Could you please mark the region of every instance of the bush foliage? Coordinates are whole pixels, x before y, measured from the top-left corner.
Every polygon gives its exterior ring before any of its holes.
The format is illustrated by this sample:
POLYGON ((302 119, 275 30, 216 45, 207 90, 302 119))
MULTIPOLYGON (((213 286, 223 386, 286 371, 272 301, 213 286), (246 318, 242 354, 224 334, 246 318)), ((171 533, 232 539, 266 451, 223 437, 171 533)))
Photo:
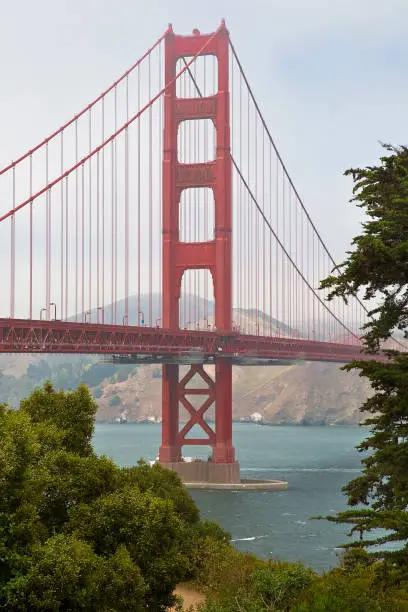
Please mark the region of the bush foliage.
POLYGON ((204 532, 215 541, 228 537, 220 529, 200 522, 197 508, 176 474, 163 469, 158 464, 151 468, 143 463, 131 468, 119 468, 108 458, 94 454, 92 443, 96 405, 85 385, 71 392, 56 391, 49 382, 21 402, 20 410, 0 409, 0 609, 37 611, 56 610, 118 611, 165 610, 174 602, 173 590, 178 582, 192 577, 199 558, 199 539, 204 532))

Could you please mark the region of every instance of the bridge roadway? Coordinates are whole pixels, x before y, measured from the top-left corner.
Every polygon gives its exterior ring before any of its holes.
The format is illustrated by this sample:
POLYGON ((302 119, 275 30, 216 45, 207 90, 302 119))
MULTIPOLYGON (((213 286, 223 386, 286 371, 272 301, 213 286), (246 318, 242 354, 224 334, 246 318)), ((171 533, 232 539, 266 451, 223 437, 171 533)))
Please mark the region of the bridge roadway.
MULTIPOLYGON (((174 362, 184 363, 211 362, 216 358, 230 358, 235 363, 245 364, 270 365, 289 361, 304 360, 346 363, 356 359, 372 359, 372 356, 361 353, 361 345, 286 338, 242 334, 238 332, 171 330, 155 327, 67 322, 56 320, 50 321, 0 318, 0 353, 44 353, 104 354, 120 360, 155 363, 174 362)), ((376 359, 387 357, 377 355, 376 359)))

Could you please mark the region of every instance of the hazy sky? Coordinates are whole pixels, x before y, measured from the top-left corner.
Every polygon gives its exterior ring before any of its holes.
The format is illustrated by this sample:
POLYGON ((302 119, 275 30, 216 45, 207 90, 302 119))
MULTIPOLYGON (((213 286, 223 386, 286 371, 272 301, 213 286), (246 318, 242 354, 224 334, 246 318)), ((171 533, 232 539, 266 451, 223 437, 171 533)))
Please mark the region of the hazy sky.
POLYGON ((196 0, 114 0, 47 0, 7 2, 0 0, 0 47, 1 69, 0 122, 0 166, 4 165, 46 136, 84 106, 134 62, 171 23, 177 33, 190 33, 195 26, 204 32, 213 31, 224 16, 231 36, 277 144, 311 215, 337 257, 341 256, 357 228, 358 212, 346 203, 350 195, 350 182, 341 173, 352 165, 364 165, 374 162, 380 153, 379 141, 408 145, 408 0, 280 0, 207 0, 203 2, 196 0))

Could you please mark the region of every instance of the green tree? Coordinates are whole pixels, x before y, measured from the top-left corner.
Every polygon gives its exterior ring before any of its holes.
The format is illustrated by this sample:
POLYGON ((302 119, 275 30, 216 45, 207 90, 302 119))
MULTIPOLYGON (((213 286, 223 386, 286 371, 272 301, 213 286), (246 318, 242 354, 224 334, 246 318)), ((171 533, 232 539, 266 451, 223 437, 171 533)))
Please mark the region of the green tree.
MULTIPOLYGON (((139 461, 137 466, 123 468, 120 472, 120 480, 121 486, 131 486, 136 487, 142 492, 151 492, 158 497, 171 500, 175 510, 189 525, 198 527, 202 530, 207 529, 208 522, 199 522, 199 513, 196 505, 185 487, 180 486, 180 479, 175 472, 165 470, 157 463, 150 467, 145 461, 139 461)), ((218 532, 215 527, 210 534, 216 539, 221 539, 226 535, 217 524, 218 532)))
POLYGON ((149 493, 142 493, 135 488, 116 491, 100 498, 90 505, 76 507, 72 512, 68 528, 73 530, 83 540, 91 544, 97 554, 109 558, 122 546, 126 546, 131 559, 140 570, 148 589, 146 595, 146 603, 149 609, 160 610, 177 583, 186 577, 189 567, 189 560, 185 550, 185 532, 182 521, 176 514, 171 501, 161 499, 149 493))
MULTIPOLYGON (((351 482, 344 489, 348 496, 348 504, 354 508, 329 519, 334 521, 352 524, 351 534, 359 533, 359 538, 346 547, 353 548, 369 547, 375 544, 397 543, 394 547, 371 552, 372 558, 382 560, 381 570, 393 569, 408 574, 408 359, 407 353, 388 352, 389 361, 357 361, 346 366, 347 370, 356 369, 371 382, 374 393, 361 407, 369 416, 365 423, 371 427, 370 436, 357 448, 368 453, 362 460, 362 475, 351 482), (385 529, 386 533, 376 537, 375 529, 385 529), (388 558, 393 563, 384 563, 388 558)), ((330 288, 329 299, 338 296, 346 299, 362 290, 366 300, 376 300, 371 312, 372 317, 364 330, 365 348, 374 356, 380 349, 380 342, 389 337, 397 330, 408 326, 408 151, 406 147, 397 148, 385 145, 388 154, 381 158, 379 164, 362 169, 352 169, 345 172, 354 179, 354 201, 367 214, 362 233, 353 239, 353 249, 335 273, 321 283, 322 287, 330 288)))
POLYGON ((97 409, 97 405, 85 385, 80 385, 77 390, 70 392, 56 391, 50 382, 46 382, 42 389, 37 389, 26 399, 21 402, 21 410, 29 415, 33 423, 49 424, 54 426, 64 433, 62 444, 64 449, 83 455, 89 455, 93 453, 91 442, 94 429, 94 420, 97 409))
POLYGON ((37 547, 29 561, 26 573, 9 581, 5 589, 7 596, 7 602, 10 609, 17 611, 37 610, 42 612, 62 610, 69 610, 73 612, 77 610, 96 611, 126 610, 140 612, 146 609, 144 600, 145 586, 138 567, 133 563, 125 547, 119 548, 108 558, 96 555, 91 546, 74 537, 60 534, 51 538, 42 546, 37 547))
POLYGON ((91 443, 96 405, 87 388, 83 386, 72 392, 55 391, 49 382, 37 390, 14 411, 0 405, 0 609, 39 611, 48 610, 151 610, 163 611, 174 602, 173 592, 177 582, 190 576, 198 555, 199 537, 197 527, 200 523, 197 508, 177 476, 157 465, 152 469, 143 463, 132 468, 119 468, 110 459, 94 454, 91 443))
POLYGON ((375 352, 379 350, 380 341, 390 337, 395 328, 402 329, 408 327, 408 157, 408 147, 395 148, 389 145, 384 145, 385 150, 391 154, 380 158, 380 164, 362 169, 350 169, 344 174, 352 176, 354 183, 352 203, 363 209, 368 218, 362 223, 363 232, 352 240, 353 250, 348 252, 348 257, 337 269, 335 274, 322 281, 321 286, 330 289, 329 299, 338 296, 346 299, 362 289, 366 300, 376 299, 378 304, 371 309, 372 320, 366 325, 364 338, 368 349, 375 352))

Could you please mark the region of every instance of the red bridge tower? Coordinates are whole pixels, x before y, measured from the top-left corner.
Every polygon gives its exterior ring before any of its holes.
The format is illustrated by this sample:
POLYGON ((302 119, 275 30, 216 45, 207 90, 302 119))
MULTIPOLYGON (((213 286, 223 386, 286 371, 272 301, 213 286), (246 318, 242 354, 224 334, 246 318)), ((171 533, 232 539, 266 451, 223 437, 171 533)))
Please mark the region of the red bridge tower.
MULTIPOLYGON (((209 269, 213 280, 215 304, 215 326, 217 330, 227 334, 232 331, 232 214, 229 89, 229 34, 223 23, 215 35, 202 35, 195 30, 192 36, 175 35, 170 26, 165 43, 165 82, 169 83, 176 75, 177 59, 196 55, 206 43, 205 54, 215 56, 218 61, 218 91, 214 96, 195 98, 177 98, 175 81, 166 91, 164 105, 163 217, 163 295, 162 322, 164 328, 175 329, 179 327, 179 303, 183 273, 190 269, 209 269), (213 189, 215 210, 214 239, 206 242, 185 243, 179 240, 179 207, 182 190, 199 187, 213 189), (216 132, 216 160, 204 163, 181 163, 178 158, 178 131, 182 121, 209 119, 213 121, 216 132)), ((204 480, 223 482, 239 482, 239 465, 235 459, 235 452, 232 442, 232 360, 220 356, 215 362, 215 381, 211 378, 201 365, 191 365, 186 375, 180 381, 178 364, 163 364, 162 401, 162 443, 159 454, 160 462, 178 472, 185 481, 204 480), (212 462, 182 463, 182 445, 211 445, 213 449, 212 462), (203 429, 207 437, 195 439, 185 437, 196 423, 203 429), (205 413, 215 402, 215 431, 205 422, 205 413), (180 430, 179 419, 179 404, 184 406, 191 418, 180 430), (205 382, 205 388, 191 388, 192 378, 197 375, 205 382), (193 406, 188 396, 202 396, 203 402, 199 408, 193 406)))

